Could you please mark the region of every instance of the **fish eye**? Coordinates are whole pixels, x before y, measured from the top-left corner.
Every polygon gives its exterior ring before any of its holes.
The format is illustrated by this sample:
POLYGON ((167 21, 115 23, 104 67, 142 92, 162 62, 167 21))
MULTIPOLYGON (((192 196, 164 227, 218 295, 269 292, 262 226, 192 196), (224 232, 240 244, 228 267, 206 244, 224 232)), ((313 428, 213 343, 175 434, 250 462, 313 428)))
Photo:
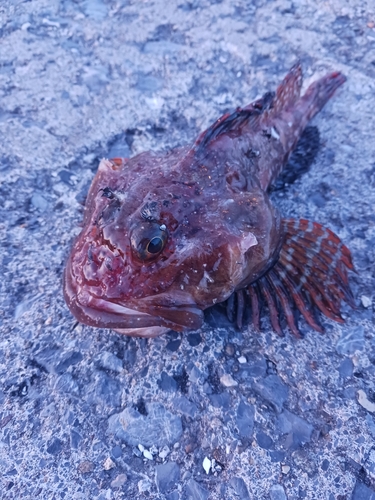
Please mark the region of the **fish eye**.
POLYGON ((131 246, 134 253, 141 261, 149 261, 154 259, 161 253, 165 246, 168 238, 168 234, 165 224, 161 225, 155 222, 144 222, 144 223, 133 228, 130 238, 131 246))
POLYGON ((164 245, 163 240, 158 236, 154 236, 149 242, 146 251, 152 254, 158 254, 163 249, 164 245))

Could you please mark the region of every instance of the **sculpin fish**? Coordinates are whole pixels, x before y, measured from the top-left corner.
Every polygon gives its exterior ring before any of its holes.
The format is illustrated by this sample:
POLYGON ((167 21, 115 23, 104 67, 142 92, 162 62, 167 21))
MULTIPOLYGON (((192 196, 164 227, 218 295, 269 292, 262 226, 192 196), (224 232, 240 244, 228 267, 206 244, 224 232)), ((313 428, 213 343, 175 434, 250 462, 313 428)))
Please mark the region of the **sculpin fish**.
POLYGON ((82 231, 75 242, 66 266, 64 281, 64 293, 69 309, 80 322, 92 326, 109 328, 130 336, 153 337, 169 330, 181 331, 200 328, 204 319, 203 311, 213 305, 227 301, 228 314, 236 316, 237 324, 241 325, 245 307, 249 305, 255 329, 259 329, 261 304, 268 306, 272 326, 277 333, 282 334, 280 320, 283 315, 292 334, 300 335, 294 312, 298 310, 313 329, 322 331, 314 310, 336 321, 343 322, 340 312, 342 299, 355 306, 348 282, 347 269, 353 269, 350 252, 332 231, 315 222, 282 218, 270 201, 268 190, 282 170, 310 119, 321 109, 346 79, 339 71, 329 74, 311 84, 301 97, 302 67, 296 63, 274 93, 268 92, 260 99, 221 117, 197 138, 193 144, 166 152, 145 152, 130 159, 102 159, 88 194, 82 231))

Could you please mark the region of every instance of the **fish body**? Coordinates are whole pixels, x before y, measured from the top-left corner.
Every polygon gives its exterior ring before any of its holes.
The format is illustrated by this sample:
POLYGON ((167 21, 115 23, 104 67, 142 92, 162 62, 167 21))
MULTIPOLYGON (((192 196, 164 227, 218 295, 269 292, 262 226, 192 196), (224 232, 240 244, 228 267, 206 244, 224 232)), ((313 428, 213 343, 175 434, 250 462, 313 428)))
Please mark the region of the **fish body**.
POLYGON ((268 93, 253 103, 223 116, 199 136, 193 144, 166 152, 146 152, 129 159, 102 160, 88 194, 82 231, 75 242, 66 267, 64 281, 64 296, 71 311, 82 324, 111 328, 128 335, 151 337, 172 329, 178 331, 201 327, 203 320, 203 311, 212 305, 226 301, 231 304, 236 296, 237 324, 241 324, 245 303, 251 304, 254 326, 259 327, 259 305, 263 297, 267 303, 274 329, 281 334, 279 312, 283 313, 292 332, 299 336, 293 313, 293 307, 299 309, 312 328, 320 330, 311 309, 311 302, 330 318, 341 321, 339 302, 343 299, 353 304, 345 268, 352 268, 350 252, 331 231, 316 223, 283 220, 271 202, 267 191, 282 170, 310 119, 320 110, 346 78, 339 73, 332 73, 313 83, 301 98, 302 72, 298 63, 290 71, 275 93, 268 93))

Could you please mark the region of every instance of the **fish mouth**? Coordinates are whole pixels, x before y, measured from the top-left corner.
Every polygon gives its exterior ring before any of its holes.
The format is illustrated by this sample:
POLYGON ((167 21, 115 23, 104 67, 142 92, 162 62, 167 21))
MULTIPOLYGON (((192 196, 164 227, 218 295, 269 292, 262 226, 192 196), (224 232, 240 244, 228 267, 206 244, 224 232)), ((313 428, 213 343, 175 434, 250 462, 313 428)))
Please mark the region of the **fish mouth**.
POLYGON ((71 312, 79 322, 91 326, 112 329, 120 333, 132 336, 149 337, 155 337, 170 330, 181 331, 192 329, 197 329, 203 325, 203 311, 199 309, 190 294, 178 291, 166 292, 152 296, 121 302, 121 300, 109 300, 104 297, 99 297, 90 289, 90 285, 79 285, 71 269, 70 260, 66 267, 64 275, 64 298, 71 312))

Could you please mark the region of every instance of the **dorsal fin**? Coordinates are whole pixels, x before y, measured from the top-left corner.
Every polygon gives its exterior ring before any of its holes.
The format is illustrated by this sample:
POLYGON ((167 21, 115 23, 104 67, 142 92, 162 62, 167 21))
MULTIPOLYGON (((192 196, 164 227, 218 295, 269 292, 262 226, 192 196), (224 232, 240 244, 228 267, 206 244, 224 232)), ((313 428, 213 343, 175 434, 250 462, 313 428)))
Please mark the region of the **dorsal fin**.
POLYGON ((290 70, 284 79, 279 86, 278 86, 273 104, 273 108, 276 113, 291 106, 293 106, 300 97, 300 94, 303 80, 302 75, 302 70, 301 65, 298 61, 290 70))
POLYGON ((215 122, 197 138, 194 146, 196 153, 202 152, 210 143, 222 134, 232 132, 240 128, 246 122, 253 120, 257 120, 260 115, 265 112, 277 113, 284 109, 293 105, 300 98, 300 94, 302 83, 302 70, 299 61, 291 69, 277 89, 276 93, 272 92, 268 92, 261 98, 243 108, 237 108, 234 112, 225 114, 215 122))
POLYGON ((260 115, 266 110, 270 109, 273 104, 275 94, 272 92, 267 92, 263 97, 243 108, 238 107, 234 112, 225 114, 216 121, 210 127, 200 134, 196 141, 194 146, 196 153, 203 151, 211 142, 221 135, 227 133, 232 132, 238 129, 246 122, 253 120, 257 120, 260 115))

